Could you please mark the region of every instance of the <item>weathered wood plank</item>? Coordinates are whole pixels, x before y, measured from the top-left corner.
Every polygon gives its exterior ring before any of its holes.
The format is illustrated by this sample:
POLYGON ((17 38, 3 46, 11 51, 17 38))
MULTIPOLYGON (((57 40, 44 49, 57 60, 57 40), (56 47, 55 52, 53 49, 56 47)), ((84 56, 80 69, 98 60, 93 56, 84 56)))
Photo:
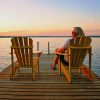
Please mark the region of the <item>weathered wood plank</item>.
POLYGON ((75 99, 80 100, 80 99, 83 100, 81 99, 86 100, 91 100, 89 99, 94 100, 92 99, 96 100, 99 100, 100 98, 99 96, 72 96, 74 97, 70 96, 57 96, 59 95, 55 96, 57 95, 53 96, 54 95, 48 96, 40 96, 42 95, 38 96, 25 96, 11 95, 6 96, 8 95, 1 95, 1 100, 4 99, 5 99, 9 100, 7 99, 11 100, 45 100, 43 99, 48 100, 53 100, 51 99, 55 100, 53 99, 60 100, 70 100, 68 99, 73 100, 77 100, 75 99), (16 98, 17 99, 15 99, 15 98, 16 98))
POLYGON ((19 91, 15 92, 9 91, 8 92, 2 91, 4 92, 0 92, 0 95, 13 95, 26 96, 41 96, 39 95, 44 96, 56 96, 54 95, 58 96, 56 95, 61 96, 85 96, 83 95, 87 96, 91 96, 92 93, 92 96, 100 96, 100 93, 95 91, 90 92, 92 91, 85 91, 87 92, 81 91, 82 92, 79 91, 75 92, 77 91, 72 91, 62 92, 56 91, 58 92, 53 91, 55 92, 43 91, 44 92, 38 91, 31 91, 33 92, 29 91, 19 91))
POLYGON ((10 77, 9 73, 11 69, 10 67, 8 68, 4 71, 0 73, 0 100, 76 100, 74 99, 81 100, 79 99, 88 100, 100 100, 100 77, 99 77, 96 75, 94 80, 93 81, 89 81, 84 75, 78 76, 77 74, 73 74, 73 83, 71 84, 68 83, 65 78, 63 74, 60 77, 58 71, 51 71, 49 65, 50 67, 50 63, 48 63, 49 60, 50 62, 52 58, 49 54, 49 56, 47 56, 45 54, 44 59, 42 54, 42 61, 40 58, 40 72, 38 73, 36 73, 36 80, 34 81, 31 80, 31 73, 21 73, 21 71, 24 71, 24 69, 23 69, 19 71, 20 73, 17 73, 14 77, 14 79, 10 81, 9 77, 10 77), (46 62, 44 64, 44 61, 48 61, 46 62))

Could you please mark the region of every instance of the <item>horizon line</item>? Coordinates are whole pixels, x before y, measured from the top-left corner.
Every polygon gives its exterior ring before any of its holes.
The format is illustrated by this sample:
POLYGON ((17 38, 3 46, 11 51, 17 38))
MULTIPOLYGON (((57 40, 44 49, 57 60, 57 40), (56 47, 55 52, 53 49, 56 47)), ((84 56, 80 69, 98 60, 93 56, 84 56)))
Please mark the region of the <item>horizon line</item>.
MULTIPOLYGON (((73 37, 68 35, 68 36, 61 35, 63 36, 58 35, 58 36, 55 35, 55 36, 50 35, 52 36, 42 35, 44 36, 37 36, 39 35, 35 36, 31 35, 27 36, 23 35, 23 36, 20 35, 20 36, 15 35, 17 36, 0 36, 0 38, 1 38, 5 37, 3 38, 13 37, 73 37)), ((100 37, 100 35, 88 35, 86 36, 93 37, 100 37)))

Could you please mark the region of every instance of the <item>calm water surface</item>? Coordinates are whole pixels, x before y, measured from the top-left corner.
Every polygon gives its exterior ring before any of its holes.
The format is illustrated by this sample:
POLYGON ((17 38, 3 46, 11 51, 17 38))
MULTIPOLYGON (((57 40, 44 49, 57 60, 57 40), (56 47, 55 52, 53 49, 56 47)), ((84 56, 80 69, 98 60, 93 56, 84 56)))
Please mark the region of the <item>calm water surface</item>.
MULTIPOLYGON (((38 48, 44 52, 42 53, 47 53, 48 43, 49 41, 50 43, 50 52, 53 53, 54 53, 55 49, 63 46, 65 40, 69 38, 63 37, 43 37, 45 38, 41 37, 35 37, 33 38, 32 36, 34 48, 35 51, 37 48, 37 41, 39 41, 39 44, 40 48, 38 48)), ((0 45, 1 43, 0 48, 0 71, 1 71, 11 64, 11 58, 9 53, 11 52, 10 50, 11 42, 11 38, 0 38, 0 45)), ((95 37, 97 38, 92 38, 92 45, 91 43, 92 47, 92 51, 93 55, 92 58, 92 68, 96 74, 97 73, 99 76, 100 74, 100 38, 98 37, 99 38, 95 37)), ((88 57, 87 57, 84 62, 86 64, 88 64, 88 57)))

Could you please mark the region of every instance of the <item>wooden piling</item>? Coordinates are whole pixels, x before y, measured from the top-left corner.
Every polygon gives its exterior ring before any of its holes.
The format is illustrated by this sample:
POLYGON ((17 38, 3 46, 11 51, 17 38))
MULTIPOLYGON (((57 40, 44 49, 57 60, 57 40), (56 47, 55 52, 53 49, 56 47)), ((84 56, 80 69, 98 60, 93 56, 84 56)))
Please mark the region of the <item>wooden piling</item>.
POLYGON ((39 41, 37 41, 37 51, 39 51, 39 41))
POLYGON ((50 55, 50 43, 48 41, 48 55, 50 55))

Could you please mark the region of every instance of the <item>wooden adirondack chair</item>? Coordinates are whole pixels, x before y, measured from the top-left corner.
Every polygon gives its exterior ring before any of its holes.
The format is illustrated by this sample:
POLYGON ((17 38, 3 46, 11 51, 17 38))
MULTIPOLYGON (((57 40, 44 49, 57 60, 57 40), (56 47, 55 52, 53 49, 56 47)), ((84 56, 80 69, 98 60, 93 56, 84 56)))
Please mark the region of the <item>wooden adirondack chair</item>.
POLYGON ((72 75, 70 74, 72 74, 72 70, 75 69, 80 73, 82 73, 82 72, 91 80, 93 80, 93 75, 91 69, 91 49, 92 49, 90 45, 91 41, 92 40, 88 37, 77 37, 76 39, 72 39, 70 42, 70 45, 67 53, 55 53, 57 54, 59 58, 58 63, 59 74, 61 74, 61 70, 63 71, 65 76, 69 83, 71 83, 72 79, 72 75), (66 56, 69 61, 69 66, 67 66, 63 64, 62 63, 60 59, 60 55, 62 55, 66 56), (88 68, 87 66, 83 64, 83 62, 88 52, 89 56, 89 64, 88 68))
POLYGON ((37 58, 33 59, 33 43, 32 39, 25 37, 15 37, 11 39, 12 46, 11 47, 11 54, 12 66, 12 70, 10 79, 12 79, 16 72, 19 71, 19 68, 24 67, 32 68, 32 80, 36 79, 35 78, 35 66, 38 66, 39 69, 39 57, 36 59, 37 58), (18 65, 15 65, 14 62, 14 54, 15 54, 17 59, 18 65))

